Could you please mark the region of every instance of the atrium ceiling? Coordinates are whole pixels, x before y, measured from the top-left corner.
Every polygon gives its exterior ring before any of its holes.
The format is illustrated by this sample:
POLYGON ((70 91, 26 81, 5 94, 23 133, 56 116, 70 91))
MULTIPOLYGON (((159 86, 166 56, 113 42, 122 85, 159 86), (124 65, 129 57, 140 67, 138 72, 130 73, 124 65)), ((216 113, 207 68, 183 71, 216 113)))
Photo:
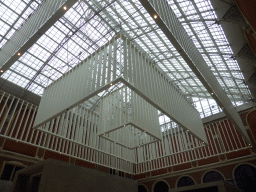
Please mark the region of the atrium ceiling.
MULTIPOLYGON (((56 22, 25 52, 21 54, 8 70, 4 71, 1 77, 25 89, 42 96, 44 88, 59 78, 70 70, 109 41, 117 34, 121 32, 127 37, 144 53, 169 76, 171 80, 193 103, 202 118, 207 117, 222 111, 210 94, 203 85, 155 22, 153 18, 142 5, 139 0, 90 0, 92 1, 79 0, 72 7, 68 7, 64 15, 56 22)), ((252 97, 250 91, 245 83, 243 75, 235 58, 230 45, 219 22, 212 6, 210 0, 167 0, 168 3, 203 57, 206 63, 215 76, 234 106, 246 104, 253 105, 249 102, 252 97)), ((2 0, 0 3, 0 48, 3 48, 5 45, 41 5, 46 0, 2 0)), ((95 109, 95 105, 101 95, 92 99, 89 107, 95 109)), ((160 117, 160 124, 170 120, 165 116, 160 117)))

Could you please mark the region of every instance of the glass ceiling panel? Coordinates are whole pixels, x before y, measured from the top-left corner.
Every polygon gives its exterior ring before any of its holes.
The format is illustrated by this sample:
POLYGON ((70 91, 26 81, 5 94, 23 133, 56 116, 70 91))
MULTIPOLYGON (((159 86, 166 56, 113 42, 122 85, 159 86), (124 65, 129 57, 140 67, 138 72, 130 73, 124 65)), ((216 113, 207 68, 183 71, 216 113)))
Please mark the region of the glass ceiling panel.
MULTIPOLYGON (((90 1, 79 1, 61 18, 25 53, 18 60, 2 77, 19 85, 39 95, 42 95, 44 88, 67 72, 106 43, 117 33, 121 31, 143 52, 149 56, 155 64, 159 66, 171 79, 174 85, 184 93, 187 97, 192 98, 194 104, 202 118, 222 111, 183 59, 138 0, 92 0, 90 1)), ((168 0, 169 4, 199 50, 207 64, 211 69, 219 82, 235 106, 240 105, 246 102, 250 96, 247 86, 243 82, 243 77, 236 61, 232 57, 233 53, 222 29, 217 23, 216 16, 209 1, 201 0, 189 1, 191 0, 168 0)), ((18 23, 17 18, 26 19, 29 17, 28 10, 35 10, 41 1, 37 0, 34 4, 29 1, 21 0, 14 3, 13 7, 5 1, 0 3, 0 7, 10 14, 7 18, 0 19, 0 27, 2 24, 5 32, 0 37, 0 44, 5 41, 10 30, 18 23), (17 3, 22 5, 19 11, 13 8, 17 3)), ((101 95, 99 95, 89 104, 92 105, 96 102, 101 95)))
POLYGON ((4 74, 2 77, 12 81, 12 77, 21 72, 19 68, 23 67, 20 61, 27 61, 25 62, 28 67, 39 72, 39 74, 30 76, 27 75, 22 72, 30 82, 26 88, 38 94, 42 95, 42 88, 48 86, 51 82, 56 80, 83 60, 90 54, 94 52, 111 38, 112 38, 113 34, 107 34, 109 29, 105 27, 103 21, 101 21, 95 13, 93 16, 91 9, 88 14, 88 8, 83 2, 78 3, 72 8, 58 21, 24 54, 20 58, 14 65, 13 69, 13 73, 4 74), (85 13, 78 13, 75 8, 79 6, 81 10, 85 10, 85 13), (97 28, 104 28, 98 32, 97 28), (35 61, 37 61, 39 65, 34 65, 35 61), (32 82, 39 84, 36 86, 32 82), (28 62, 32 60, 34 60, 34 62, 28 62), (87 14, 89 17, 85 18, 87 14), (38 91, 35 89, 41 89, 38 91))
POLYGON ((0 48, 2 48, 5 44, 12 36, 26 21, 41 4, 43 0, 30 1, 32 0, 1 0, 0 3, 0 48))
POLYGON ((171 7, 174 11, 176 15, 182 23, 187 32, 191 37, 199 51, 202 55, 208 65, 214 73, 217 79, 223 88, 234 105, 235 106, 240 105, 246 103, 251 96, 249 92, 248 93, 248 87, 244 84, 243 79, 243 74, 239 71, 239 67, 236 60, 233 59, 233 53, 230 47, 223 30, 220 25, 218 25, 216 16, 211 5, 210 1, 200 0, 191 1, 169 0, 168 2, 171 7), (240 94, 235 95, 234 92, 229 91, 232 87, 235 91, 240 94), (233 71, 236 71, 235 76, 233 71), (246 89, 247 91, 241 91, 246 89))

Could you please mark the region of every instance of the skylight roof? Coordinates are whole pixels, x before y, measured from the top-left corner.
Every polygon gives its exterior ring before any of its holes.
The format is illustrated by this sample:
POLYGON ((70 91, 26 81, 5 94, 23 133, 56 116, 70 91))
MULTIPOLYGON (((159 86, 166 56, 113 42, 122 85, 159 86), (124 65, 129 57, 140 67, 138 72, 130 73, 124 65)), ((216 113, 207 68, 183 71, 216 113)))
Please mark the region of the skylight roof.
POLYGON ((191 1, 169 0, 168 2, 171 7, 188 33, 209 67, 210 67, 220 84, 226 92, 228 96, 232 102, 234 106, 240 105, 246 103, 250 97, 248 89, 243 80, 244 78, 240 70, 237 62, 234 58, 233 53, 227 40, 222 27, 218 23, 217 18, 215 14, 211 5, 210 1, 201 0, 191 1))
POLYGON ((1 1, 0 2, 0 47, 1 49, 5 44, 12 36, 26 21, 35 10, 40 6, 41 2, 40 0, 33 1, 27 0, 3 0, 1 1))
MULTIPOLYGON (((156 24, 154 20, 147 12, 138 0, 133 1, 121 0, 94 0, 90 1, 79 1, 61 18, 25 53, 14 64, 9 70, 4 73, 2 77, 41 96, 44 88, 67 72, 88 56, 93 53, 100 47, 109 41, 114 35, 120 31, 126 35, 141 51, 146 53, 152 60, 156 64, 171 78, 174 84, 192 101, 202 117, 205 117, 220 112, 221 110, 202 84, 156 24)), ((234 57, 231 49, 223 31, 220 25, 218 25, 217 18, 211 5, 210 1, 200 0, 191 1, 187 0, 168 0, 169 5, 174 11, 177 16, 212 71, 232 102, 234 106, 240 105, 247 102, 250 95, 248 88, 243 81, 243 76, 234 57)), ((39 6, 40 1, 33 2, 25 1, 0 2, 1 9, 5 9, 9 14, 8 18, 0 18, 0 25, 4 26, 5 32, 1 30, 0 43, 1 47, 8 38, 9 31, 16 30, 19 26, 14 22, 19 18, 24 20, 39 6), (15 9, 20 4, 19 11, 15 9)))

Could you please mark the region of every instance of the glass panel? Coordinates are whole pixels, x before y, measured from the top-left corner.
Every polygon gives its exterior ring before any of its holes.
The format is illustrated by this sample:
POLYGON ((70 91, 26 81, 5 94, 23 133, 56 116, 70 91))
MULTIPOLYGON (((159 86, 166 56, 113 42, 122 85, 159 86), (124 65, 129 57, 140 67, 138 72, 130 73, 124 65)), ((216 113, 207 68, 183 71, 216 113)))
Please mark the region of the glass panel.
MULTIPOLYGON (((79 1, 76 3, 25 53, 15 62, 13 66, 2 75, 2 77, 39 95, 42 95, 44 88, 70 70, 87 57, 93 53, 110 40, 113 36, 121 31, 134 44, 168 75, 175 86, 188 97, 199 112, 202 118, 222 111, 220 109, 197 77, 188 66, 177 50, 173 46, 163 32, 159 29, 151 15, 150 16, 138 0, 131 1, 121 0, 117 1, 105 0, 101 1, 97 0, 94 1, 79 1)), ((221 86, 232 102, 234 106, 242 105, 250 100, 251 96, 243 76, 222 28, 217 21, 217 17, 211 4, 210 0, 197 0, 193 1, 185 0, 167 0, 168 3, 191 38, 207 64, 211 69, 221 86)), ((0 47, 5 43, 20 26, 26 21, 42 2, 41 0, 33 1, 17 0, 9 1, 5 0, 0 2, 0 9, 3 14, 0 20, 1 33, 0 36, 0 47)), ((160 123, 164 120, 160 119, 160 123)))
POLYGON ((5 166, 1 176, 1 180, 5 180, 9 181, 13 170, 14 169, 14 165, 6 164, 5 165, 5 166))

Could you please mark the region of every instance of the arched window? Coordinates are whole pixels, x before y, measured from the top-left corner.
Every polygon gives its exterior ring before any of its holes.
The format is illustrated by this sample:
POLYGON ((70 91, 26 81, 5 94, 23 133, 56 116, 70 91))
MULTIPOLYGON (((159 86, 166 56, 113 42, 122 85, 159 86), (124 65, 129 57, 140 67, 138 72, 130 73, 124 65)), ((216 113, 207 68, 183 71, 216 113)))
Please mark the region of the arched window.
POLYGON ((236 168, 234 173, 236 184, 237 182, 237 186, 245 192, 250 191, 255 188, 256 176, 256 168, 250 165, 244 164, 246 165, 241 165, 236 168))
POLYGON ((218 172, 216 171, 211 171, 207 172, 204 176, 203 181, 203 183, 207 183, 217 181, 224 180, 223 176, 218 172))
POLYGON ((185 187, 186 186, 195 185, 195 183, 193 179, 187 176, 183 176, 185 177, 180 178, 178 182, 177 187, 185 187))
POLYGON ((157 183, 156 184, 154 188, 154 192, 168 192, 169 188, 169 187, 164 181, 160 181, 157 183))
POLYGON ((138 188, 138 192, 147 192, 147 190, 143 185, 139 185, 138 188))

